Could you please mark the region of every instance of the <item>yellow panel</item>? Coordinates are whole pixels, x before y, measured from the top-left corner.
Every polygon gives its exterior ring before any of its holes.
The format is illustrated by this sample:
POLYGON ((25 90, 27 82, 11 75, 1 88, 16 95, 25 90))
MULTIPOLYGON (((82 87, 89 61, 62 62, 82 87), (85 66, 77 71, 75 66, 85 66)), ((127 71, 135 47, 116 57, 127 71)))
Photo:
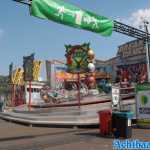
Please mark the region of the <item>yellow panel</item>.
POLYGON ((41 66, 42 62, 40 61, 34 61, 33 64, 34 62, 33 71, 33 78, 35 81, 39 81, 38 80, 40 73, 41 66))

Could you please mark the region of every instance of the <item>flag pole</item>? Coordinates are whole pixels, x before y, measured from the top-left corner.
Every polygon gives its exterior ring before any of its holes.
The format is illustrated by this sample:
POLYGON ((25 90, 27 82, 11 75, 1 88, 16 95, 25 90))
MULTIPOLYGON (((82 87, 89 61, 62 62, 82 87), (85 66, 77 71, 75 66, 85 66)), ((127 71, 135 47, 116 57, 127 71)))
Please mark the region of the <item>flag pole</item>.
POLYGON ((29 103, 28 108, 29 106, 29 111, 31 111, 31 89, 32 91, 31 87, 31 83, 32 84, 30 79, 29 84, 29 103))
POLYGON ((143 23, 144 23, 144 27, 146 34, 146 56, 147 62, 146 60, 147 64, 147 77, 149 84, 150 82, 150 60, 149 56, 150 58, 149 53, 150 53, 149 50, 149 38, 148 34, 149 36, 148 26, 149 22, 144 20, 143 23))
POLYGON ((78 71, 77 75, 78 81, 77 82, 78 86, 77 84, 78 90, 78 107, 80 110, 80 104, 81 106, 80 102, 81 98, 80 93, 80 87, 81 89, 80 84, 80 73, 78 71))

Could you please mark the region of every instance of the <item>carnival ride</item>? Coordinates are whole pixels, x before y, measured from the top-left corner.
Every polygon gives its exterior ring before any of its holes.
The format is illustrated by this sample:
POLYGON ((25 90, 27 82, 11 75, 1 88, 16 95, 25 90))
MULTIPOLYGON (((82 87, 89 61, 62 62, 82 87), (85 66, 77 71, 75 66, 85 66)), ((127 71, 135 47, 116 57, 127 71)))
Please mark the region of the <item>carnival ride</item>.
MULTIPOLYGON (((127 35, 128 36, 136 38, 142 40, 146 41, 145 42, 148 46, 149 49, 149 44, 148 44, 150 40, 150 35, 147 31, 146 29, 146 32, 145 32, 136 28, 130 26, 122 23, 115 20, 113 22, 113 31, 123 34, 127 35)), ((23 4, 25 4, 29 6, 31 6, 32 2, 32 0, 15 0, 13 1, 19 2, 23 4)), ((109 86, 105 86, 109 84, 105 84, 104 82, 99 84, 105 89, 105 87, 108 87, 109 90, 109 86)), ((147 51, 147 55, 149 55, 149 51, 147 51)), ((76 88, 77 90, 77 86, 74 85, 76 84, 73 84, 76 88)), ((148 69, 149 72, 149 67, 147 67, 148 69)), ((106 77, 105 75, 104 79, 106 77)), ((43 95, 45 94, 40 94, 43 95)), ((58 95, 57 93, 56 95, 58 95)), ((149 62, 148 63, 149 65, 149 62)), ((47 95, 48 97, 48 94, 47 95)))
MULTIPOLYGON (((145 81, 147 77, 147 80, 150 80, 149 77, 150 79, 149 71, 150 73, 149 58, 149 50, 150 34, 148 33, 147 22, 144 20, 143 19, 145 30, 145 31, 137 29, 137 28, 130 26, 115 20, 111 21, 111 20, 107 18, 103 18, 107 20, 108 22, 105 24, 109 23, 108 24, 110 23, 111 25, 106 27, 106 30, 110 28, 111 28, 111 30, 119 33, 124 34, 131 37, 141 40, 143 40, 145 44, 146 48, 146 52, 147 66, 147 73, 148 75, 146 77, 145 73, 141 73, 140 77, 141 82, 145 81)), ((50 17, 46 18, 45 16, 45 19, 49 19, 57 22, 60 23, 71 26, 69 23, 69 20, 63 20, 63 17, 61 17, 62 15, 57 18, 59 20, 55 20, 55 19, 50 17)), ((32 7, 32 0, 13 0, 27 5, 30 7, 32 7)), ((81 24, 81 16, 76 18, 78 19, 77 20, 76 25, 73 25, 74 28, 80 22, 81 24)), ((95 21, 94 23, 92 22, 93 25, 91 25, 92 28, 96 27, 96 20, 95 21)), ((70 9, 69 6, 68 8, 66 3, 64 3, 63 3, 66 8, 66 9, 70 9), (66 4, 66 7, 65 5, 66 4)), ((83 28, 91 31, 95 32, 97 31, 87 28, 83 28)), ((74 15, 77 13, 72 10, 71 10, 74 15)), ((39 14, 35 15, 35 14, 32 15, 38 17, 39 14)), ((64 15, 66 15, 64 9, 63 11, 64 15)), ((76 8, 78 7, 74 6, 72 6, 76 8)), ((107 35, 106 33, 106 36, 109 36, 109 34, 107 35)), ((52 14, 50 15, 54 15, 56 14, 52 14)), ((36 3, 35 1, 34 5, 36 3)), ((131 72, 130 69, 129 72, 131 72)), ((39 7, 41 6, 36 6, 39 7)), ((49 6, 52 7, 54 6, 49 6)), ((90 15, 89 18, 91 17, 90 15)), ((103 25, 105 26, 104 23, 103 25)), ((131 75, 132 77, 132 72, 131 75)), ((94 18, 96 19, 98 18, 94 18)), ((80 26, 78 27, 80 28, 80 26)), ((82 26, 81 28, 82 30, 82 26)), ((42 11, 41 12, 42 14, 42 11)), ((86 11, 85 12, 86 14, 86 11)), ((103 36, 103 33, 102 34, 103 36)))
MULTIPOLYGON (((48 113, 50 114, 51 112, 51 117, 48 116, 46 112, 43 116, 43 114, 42 115, 37 117, 36 115, 32 116, 29 117, 31 111, 25 110, 25 112, 29 113, 29 115, 28 116, 24 115, 23 108, 18 109, 15 110, 19 112, 23 112, 18 118, 18 114, 12 114, 16 121, 17 120, 25 118, 27 120, 28 117, 30 123, 31 122, 35 122, 35 123, 39 122, 40 118, 43 122, 41 123, 48 123, 47 119, 48 121, 49 119, 49 123, 54 124, 55 122, 59 122, 59 124, 74 124, 72 125, 79 124, 83 124, 81 125, 90 124, 96 124, 98 123, 97 112, 97 111, 111 108, 111 98, 110 96, 108 100, 108 96, 103 98, 102 96, 96 97, 85 97, 85 101, 81 104, 82 108, 78 107, 78 108, 76 107, 80 104, 78 103, 69 103, 68 105, 68 102, 58 106, 57 104, 58 104, 62 101, 65 95, 63 94, 59 94, 61 93, 61 89, 55 91, 48 88, 43 88, 41 91, 41 96, 44 100, 46 102, 46 105, 32 106, 34 108, 40 108, 32 111, 38 112, 42 108, 40 107, 46 108, 53 107, 59 107, 61 111, 57 115, 60 117, 56 117, 56 112, 58 111, 57 109, 53 109, 54 115, 53 117, 52 109, 48 109, 48 113), (63 111, 66 110, 64 106, 68 106, 66 107, 71 111, 63 111), (69 114, 67 114, 67 117, 62 117, 64 116, 64 112, 69 114), (72 112, 72 109, 76 109, 74 112, 72 112), (69 118, 68 121, 64 119, 69 118), (50 105, 52 104, 56 104, 57 105, 50 105), (43 119, 45 117, 46 121, 43 119), (48 101, 49 104, 47 104, 48 101), (74 119, 73 121, 71 120, 74 119)), ((146 30, 146 32, 124 24, 120 22, 116 21, 111 21, 111 24, 113 24, 113 31, 133 37, 137 39, 144 40, 147 45, 147 49, 149 46, 150 39, 150 35, 146 30)), ((12 0, 18 2, 31 6, 32 0, 12 0)), ((134 104, 136 100, 132 99, 129 99, 121 101, 126 105, 127 104, 134 104)), ((80 95, 80 91, 78 87, 73 83, 71 87, 74 90, 78 89, 80 95)), ((77 20, 78 26, 81 22, 80 23, 81 20, 80 15, 79 13, 76 22, 77 20)), ((7 119, 7 117, 9 118, 10 113, 5 115, 7 119)), ((149 56, 149 51, 147 51, 147 56, 149 56)), ((60 15, 60 19, 62 19, 62 15, 60 15)), ((64 11, 61 8, 60 12, 64 11)), ((148 60, 148 65, 149 63, 149 58, 148 60)), ((46 111, 44 109, 43 113, 46 111)), ((148 67, 148 71, 149 73, 149 69, 148 67)))
MULTIPOLYGON (((75 83, 69 83, 70 85, 65 89, 66 88, 60 89, 52 89, 49 87, 45 86, 41 89, 40 94, 41 98, 43 99, 45 103, 54 104, 60 104, 64 102, 65 102, 69 101, 67 102, 75 101, 77 96, 77 89, 78 91, 77 84, 75 83)), ((88 96, 88 87, 83 83, 81 83, 80 86, 80 93, 81 97, 88 96)))

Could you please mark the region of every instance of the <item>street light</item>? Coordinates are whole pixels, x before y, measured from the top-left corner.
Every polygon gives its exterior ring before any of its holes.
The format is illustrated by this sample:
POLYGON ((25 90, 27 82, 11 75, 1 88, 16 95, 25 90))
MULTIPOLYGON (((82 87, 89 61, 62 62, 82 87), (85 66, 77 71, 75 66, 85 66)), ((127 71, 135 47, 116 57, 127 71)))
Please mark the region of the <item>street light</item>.
POLYGON ((148 81, 150 84, 150 66, 149 53, 149 33, 148 28, 149 22, 145 20, 142 22, 144 23, 144 27, 146 34, 146 41, 145 39, 146 45, 146 56, 147 70, 148 81))

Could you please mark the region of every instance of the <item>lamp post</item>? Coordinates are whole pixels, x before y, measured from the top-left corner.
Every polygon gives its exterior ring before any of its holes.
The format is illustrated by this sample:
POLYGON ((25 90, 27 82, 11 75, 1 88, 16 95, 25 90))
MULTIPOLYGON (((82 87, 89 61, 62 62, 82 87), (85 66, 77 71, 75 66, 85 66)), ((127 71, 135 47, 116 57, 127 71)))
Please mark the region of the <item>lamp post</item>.
POLYGON ((150 64, 149 55, 150 57, 149 52, 149 35, 148 26, 149 22, 147 21, 143 21, 144 25, 144 27, 146 34, 146 41, 145 39, 146 45, 146 57, 147 69, 147 73, 148 81, 150 84, 150 64))

